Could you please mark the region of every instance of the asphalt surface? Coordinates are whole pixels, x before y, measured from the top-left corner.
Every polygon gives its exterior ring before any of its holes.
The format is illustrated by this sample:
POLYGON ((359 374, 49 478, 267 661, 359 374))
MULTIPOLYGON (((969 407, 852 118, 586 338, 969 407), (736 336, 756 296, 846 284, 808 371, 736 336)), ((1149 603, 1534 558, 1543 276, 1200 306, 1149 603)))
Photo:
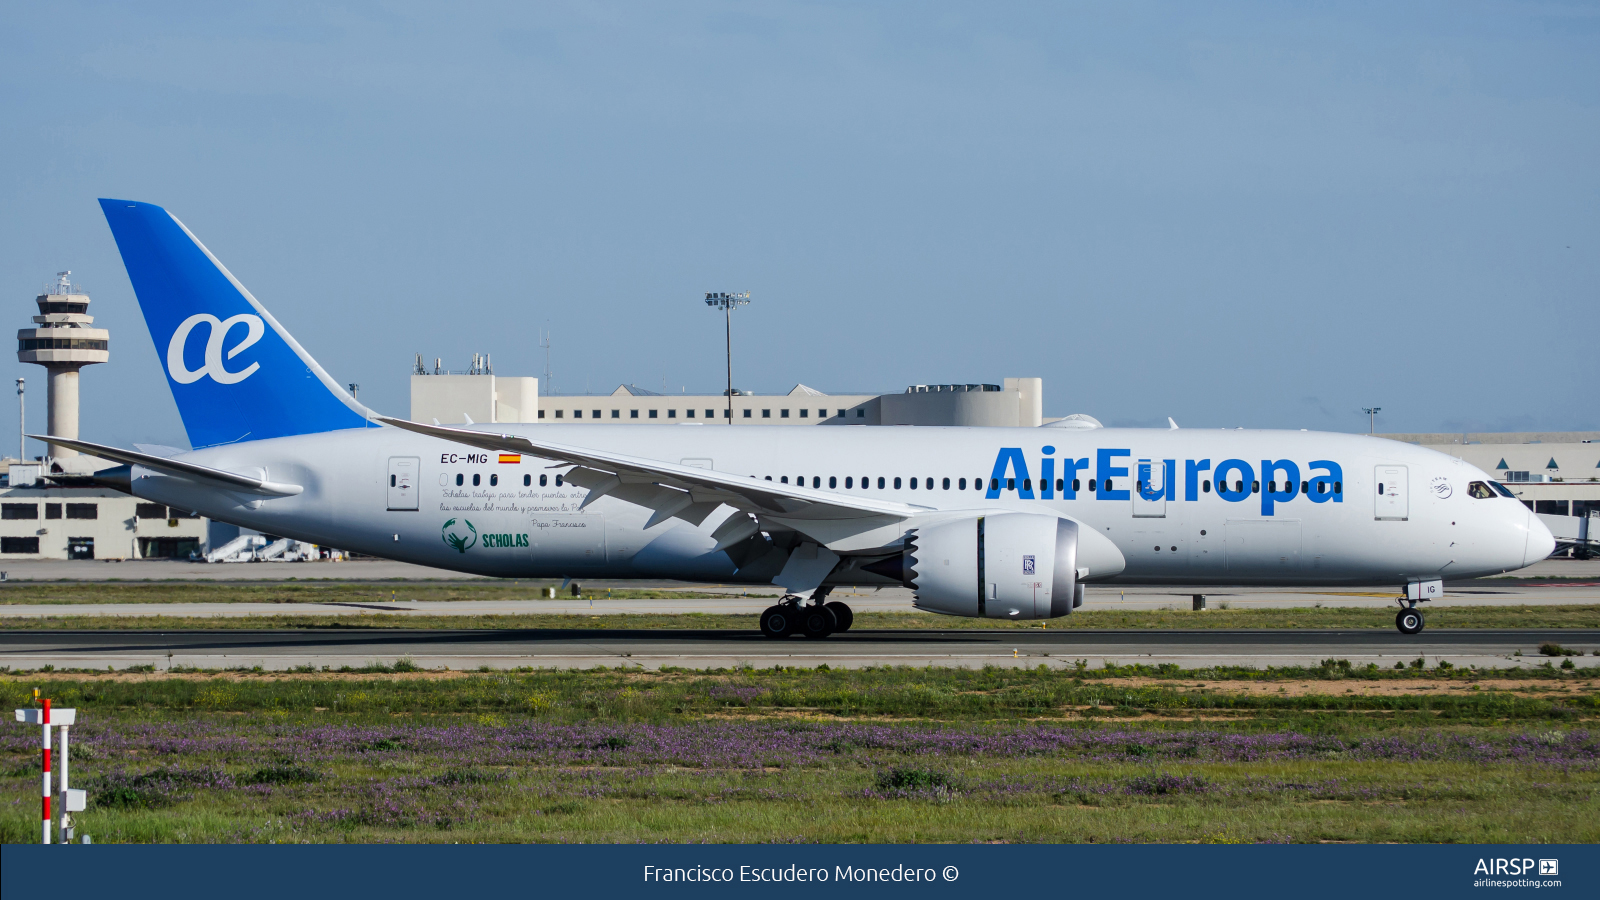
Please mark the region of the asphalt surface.
POLYGON ((362 632, 221 631, 217 632, 0 632, 0 664, 18 670, 53 665, 59 668, 123 669, 130 666, 288 669, 300 666, 359 666, 407 658, 422 668, 476 669, 526 666, 560 668, 630 665, 653 669, 666 665, 699 668, 771 665, 853 667, 870 665, 1009 666, 1070 666, 1080 659, 1097 668, 1107 660, 1122 663, 1175 663, 1187 668, 1211 665, 1310 665, 1331 657, 1389 667, 1421 657, 1431 666, 1445 658, 1455 664, 1499 667, 1534 666, 1549 660, 1536 655, 1539 644, 1550 640, 1586 653, 1579 665, 1600 667, 1600 630, 1434 630, 1410 637, 1388 630, 1092 631, 861 631, 815 641, 802 638, 772 640, 750 631, 598 630, 387 630, 362 632))

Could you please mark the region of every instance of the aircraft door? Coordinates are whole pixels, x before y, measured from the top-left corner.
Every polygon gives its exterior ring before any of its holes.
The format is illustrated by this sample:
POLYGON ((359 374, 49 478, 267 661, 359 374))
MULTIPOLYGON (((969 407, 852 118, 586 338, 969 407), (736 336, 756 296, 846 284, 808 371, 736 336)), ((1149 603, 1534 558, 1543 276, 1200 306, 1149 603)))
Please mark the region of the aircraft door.
POLYGON ((394 511, 419 510, 419 479, 420 457, 390 457, 388 461, 388 510, 394 511))
POLYGON ((1137 518, 1155 518, 1166 517, 1166 501, 1172 498, 1174 460, 1161 460, 1139 459, 1136 466, 1136 482, 1132 493, 1132 515, 1137 518))
POLYGON ((1375 516, 1376 520, 1393 520, 1404 521, 1408 519, 1408 471, 1406 466, 1382 465, 1376 467, 1375 474, 1376 507, 1375 516))

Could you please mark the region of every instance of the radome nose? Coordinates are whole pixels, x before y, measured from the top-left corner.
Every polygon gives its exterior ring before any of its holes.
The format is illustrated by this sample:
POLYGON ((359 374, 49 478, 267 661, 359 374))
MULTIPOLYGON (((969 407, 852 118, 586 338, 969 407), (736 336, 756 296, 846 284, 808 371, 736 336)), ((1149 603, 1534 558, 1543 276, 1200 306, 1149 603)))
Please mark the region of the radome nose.
POLYGON ((1556 541, 1551 531, 1537 515, 1530 510, 1527 514, 1528 522, 1524 566, 1530 565, 1546 558, 1555 551, 1556 541))

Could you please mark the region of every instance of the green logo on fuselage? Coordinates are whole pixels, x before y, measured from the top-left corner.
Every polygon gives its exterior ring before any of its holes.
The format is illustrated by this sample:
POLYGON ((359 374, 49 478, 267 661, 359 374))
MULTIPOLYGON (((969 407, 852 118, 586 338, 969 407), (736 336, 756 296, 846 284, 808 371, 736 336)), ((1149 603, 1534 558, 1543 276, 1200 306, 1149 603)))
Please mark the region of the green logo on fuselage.
POLYGON ((477 543, 479 536, 474 526, 467 520, 461 520, 467 533, 463 533, 456 528, 457 520, 453 518, 446 521, 442 527, 442 539, 449 546, 463 554, 477 543))

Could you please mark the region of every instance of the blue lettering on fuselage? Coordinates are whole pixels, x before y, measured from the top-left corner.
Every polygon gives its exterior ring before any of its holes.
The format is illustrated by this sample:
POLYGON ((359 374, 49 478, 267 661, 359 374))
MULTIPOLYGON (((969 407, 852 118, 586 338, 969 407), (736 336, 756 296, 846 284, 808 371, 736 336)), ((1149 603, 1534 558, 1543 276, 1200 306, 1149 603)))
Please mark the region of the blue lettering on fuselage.
MULTIPOLYGON (((1029 466, 1022 448, 1001 448, 996 456, 986 495, 987 499, 998 499, 1011 492, 1019 499, 1079 499, 1078 473, 1092 474, 1090 486, 1094 500, 1128 501, 1136 489, 1144 500, 1177 500, 1177 459, 1138 459, 1136 479, 1129 479, 1129 466, 1112 465, 1120 458, 1132 458, 1131 450, 1123 448, 1097 448, 1092 471, 1089 457, 1055 459, 1056 447, 1043 446, 1037 495, 1033 489, 1029 466)), ((1299 463, 1286 459, 1261 459, 1259 469, 1243 459, 1226 459, 1215 465, 1208 459, 1183 459, 1183 501, 1198 502, 1213 484, 1217 495, 1226 502, 1239 503, 1259 493, 1261 516, 1274 516, 1278 506, 1303 496, 1314 503, 1343 502, 1343 467, 1331 460, 1313 460, 1303 469, 1299 463), (1214 476, 1202 487, 1202 473, 1214 476)))

